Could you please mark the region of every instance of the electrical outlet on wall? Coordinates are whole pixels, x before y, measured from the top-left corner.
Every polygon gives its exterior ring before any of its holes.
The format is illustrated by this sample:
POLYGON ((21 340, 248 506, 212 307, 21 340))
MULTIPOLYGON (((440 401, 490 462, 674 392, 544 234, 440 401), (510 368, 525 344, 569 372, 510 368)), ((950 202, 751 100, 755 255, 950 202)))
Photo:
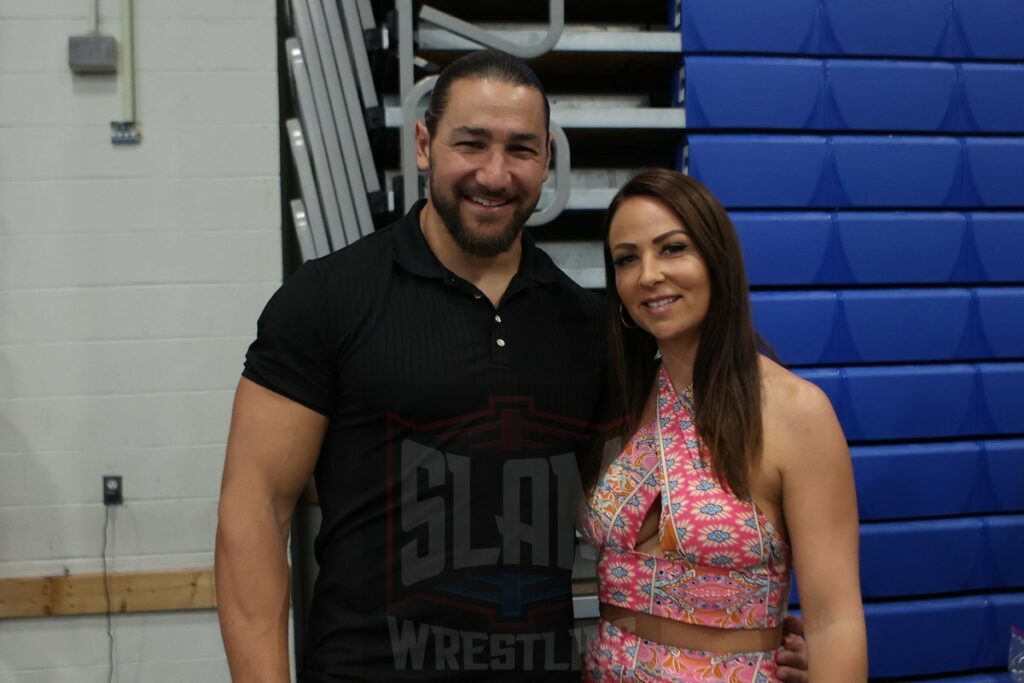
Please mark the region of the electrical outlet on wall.
POLYGON ((119 505, 123 504, 123 480, 121 475, 103 475, 103 501, 105 505, 119 505))
POLYGON ((117 70, 116 40, 112 37, 91 33, 93 34, 70 36, 69 41, 69 66, 74 73, 81 74, 115 74, 117 70))

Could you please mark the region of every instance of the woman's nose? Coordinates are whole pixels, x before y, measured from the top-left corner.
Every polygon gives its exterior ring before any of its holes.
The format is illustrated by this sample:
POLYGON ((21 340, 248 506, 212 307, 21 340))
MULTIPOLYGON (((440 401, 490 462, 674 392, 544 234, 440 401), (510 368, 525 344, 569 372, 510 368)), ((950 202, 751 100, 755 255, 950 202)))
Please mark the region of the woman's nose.
POLYGON ((640 265, 640 285, 648 287, 658 283, 663 279, 663 276, 660 264, 657 259, 646 256, 641 258, 640 265))

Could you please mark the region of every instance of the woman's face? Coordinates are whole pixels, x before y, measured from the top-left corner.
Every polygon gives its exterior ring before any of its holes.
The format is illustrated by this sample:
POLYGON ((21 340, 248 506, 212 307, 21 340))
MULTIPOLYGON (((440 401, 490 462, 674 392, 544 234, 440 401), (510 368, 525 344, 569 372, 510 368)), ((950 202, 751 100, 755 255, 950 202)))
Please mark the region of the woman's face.
POLYGON ((616 288, 625 310, 635 323, 657 339, 660 347, 673 342, 696 343, 699 339, 701 326, 708 312, 711 288, 708 270, 679 217, 662 202, 652 197, 630 197, 620 204, 611 221, 608 240, 615 271, 616 288))

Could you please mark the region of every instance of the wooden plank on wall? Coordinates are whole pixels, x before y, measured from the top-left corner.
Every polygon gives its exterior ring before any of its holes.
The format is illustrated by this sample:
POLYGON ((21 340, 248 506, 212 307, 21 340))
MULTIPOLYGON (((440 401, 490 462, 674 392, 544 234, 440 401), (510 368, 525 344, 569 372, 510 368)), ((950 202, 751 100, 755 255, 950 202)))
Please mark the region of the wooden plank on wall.
MULTIPOLYGON (((216 608, 213 568, 198 569, 151 572, 109 574, 110 610, 116 613, 193 610, 216 608)), ((34 617, 58 615, 106 614, 107 608, 103 574, 83 574, 77 575, 13 578, 0 579, 0 618, 34 617)))

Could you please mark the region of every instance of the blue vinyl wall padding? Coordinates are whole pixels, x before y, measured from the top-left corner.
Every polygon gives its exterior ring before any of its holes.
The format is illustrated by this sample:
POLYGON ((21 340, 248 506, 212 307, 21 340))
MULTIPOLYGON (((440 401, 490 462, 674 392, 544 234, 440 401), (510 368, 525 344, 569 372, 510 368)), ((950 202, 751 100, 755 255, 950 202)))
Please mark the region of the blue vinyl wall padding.
POLYGON ((1024 133, 1024 64, 963 63, 875 60, 820 59, 736 56, 687 56, 683 61, 682 73, 685 77, 685 103, 676 91, 676 104, 685 106, 688 129, 772 129, 850 131, 905 131, 943 133, 1024 133))
POLYGON ((1006 665, 1011 624, 1013 619, 1020 620, 1024 613, 1024 593, 1003 595, 986 595, 865 605, 865 614, 868 626, 868 649, 870 653, 870 674, 874 677, 932 675, 947 672, 968 671, 1006 665))
MULTIPOLYGON (((965 672, 966 678, 953 677, 949 680, 975 683, 975 679, 966 672, 1006 666, 1011 625, 1020 623, 1024 616, 1024 593, 996 593, 957 597, 941 597, 865 604, 865 613, 868 639, 869 675, 873 678, 939 675, 965 672)), ((982 676, 978 681, 993 680, 982 676)))
POLYGON ((1024 362, 885 366, 873 367, 824 368, 797 370, 797 374, 818 385, 828 395, 849 441, 867 441, 936 438, 952 438, 985 435, 1012 435, 1024 433, 1024 401, 1020 401, 1020 387, 1024 385, 1024 362))
POLYGON ((953 12, 954 30, 958 37, 959 47, 951 50, 951 56, 960 56, 972 58, 1024 59, 1024 49, 1021 38, 1024 33, 1024 4, 1017 0, 953 0, 952 7, 953 12))
POLYGON ((707 185, 728 208, 955 208, 959 207, 1010 208, 1024 207, 1024 138, 997 137, 983 138, 925 137, 898 136, 716 135, 693 134, 688 137, 689 174, 707 185))
POLYGON ((924 56, 940 54, 947 49, 947 38, 951 16, 948 0, 902 0, 898 2, 867 2, 855 0, 821 0, 821 51, 827 54, 852 54, 911 55, 924 56))
POLYGON ((873 446, 855 446, 851 449, 861 521, 908 519, 986 514, 1024 513, 1024 439, 873 446))
POLYGON ((787 0, 783 2, 766 3, 761 0, 734 0, 728 4, 710 0, 683 0, 682 24, 683 50, 696 52, 719 51, 802 53, 814 54, 818 51, 819 37, 818 0, 787 0))
POLYGON ((1024 131, 1024 64, 959 64, 958 68, 961 88, 961 129, 965 131, 1014 132, 1024 131))
POLYGON ((860 550, 862 592, 865 598, 905 597, 970 591, 1016 589, 1024 588, 1024 566, 1012 558, 1024 544, 1024 515, 874 523, 862 525, 860 550))
POLYGON ((761 0, 682 0, 682 48, 687 54, 712 52, 871 56, 964 59, 1024 59, 1024 5, 1017 0, 903 0, 896 2, 857 0, 775 0, 769 3, 761 0))
POLYGON ((1008 673, 991 673, 989 674, 981 674, 957 676, 946 676, 939 678, 918 680, 917 683, 1012 683, 1008 673))
POLYGON ((890 212, 867 212, 845 213, 748 211, 735 210, 730 214, 743 245, 746 268, 751 285, 784 285, 905 284, 982 282, 1001 283, 1024 282, 1024 213, 890 212))
POLYGON ((991 673, 989 674, 981 674, 957 676, 946 676, 939 678, 918 680, 917 683, 1012 683, 1008 673, 991 673))
POLYGON ((872 678, 934 677, 952 683, 1005 683, 1007 674, 977 672, 1005 667, 1010 624, 1024 625, 1024 365, 1024 37, 1024 1, 1013 0, 680 0, 682 59, 675 103, 686 108, 687 141, 677 151, 678 165, 709 186, 728 208, 742 243, 756 325, 785 362, 827 394, 849 440, 861 519, 861 571, 872 678), (756 291, 760 288, 801 287, 797 290, 756 291))
POLYGON ((1019 358, 1024 355, 1024 287, 1007 288, 933 289, 886 289, 835 291, 754 292, 751 296, 755 327, 787 365, 807 365, 1019 358))

